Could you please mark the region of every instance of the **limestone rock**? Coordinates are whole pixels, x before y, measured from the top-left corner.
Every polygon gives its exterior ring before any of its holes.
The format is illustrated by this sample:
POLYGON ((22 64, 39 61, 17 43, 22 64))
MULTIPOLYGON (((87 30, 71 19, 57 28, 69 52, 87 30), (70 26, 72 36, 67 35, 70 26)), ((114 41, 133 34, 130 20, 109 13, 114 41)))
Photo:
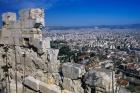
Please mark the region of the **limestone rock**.
POLYGON ((63 90, 62 93, 73 93, 67 90, 63 90))
POLYGON ((33 58, 32 60, 36 66, 38 70, 39 69, 45 70, 44 69, 46 65, 45 64, 45 62, 44 64, 40 58, 33 58))
POLYGON ((49 74, 45 74, 45 75, 41 77, 41 81, 47 84, 54 84, 59 86, 59 84, 62 84, 62 81, 60 76, 59 73, 47 73, 49 74))
POLYGON ((39 91, 39 83, 41 82, 33 77, 29 76, 27 77, 26 77, 23 83, 25 85, 35 91, 39 91))
POLYGON ((54 84, 55 82, 55 80, 52 74, 50 73, 48 73, 47 76, 47 84, 54 84))
POLYGON ((60 62, 58 61, 54 61, 56 62, 48 62, 47 65, 49 74, 50 73, 58 73, 59 71, 60 66, 60 62))
POLYGON ((52 73, 52 75, 55 81, 55 84, 59 86, 61 83, 62 85, 62 80, 60 74, 58 73, 52 73))
POLYGON ((83 77, 81 76, 85 74, 85 67, 82 65, 74 63, 64 63, 62 66, 62 70, 64 77, 70 78, 73 79, 77 79, 81 77, 83 77))
POLYGON ((5 87, 6 89, 6 82, 5 81, 1 81, 0 86, 0 90, 4 89, 5 87))
POLYGON ((43 93, 61 93, 61 91, 59 87, 55 85, 48 85, 42 82, 41 81, 39 88, 40 88, 40 92, 43 93))
MULTIPOLYGON (((10 84, 10 90, 11 92, 9 93, 16 93, 16 84, 14 80, 12 80, 10 84)), ((18 93, 22 93, 23 85, 22 84, 18 82, 18 87, 17 85, 18 90, 17 88, 18 92, 18 93)))
MULTIPOLYGON (((96 89, 101 90, 105 89, 104 90, 104 91, 108 91, 108 92, 112 91, 112 72, 108 70, 102 69, 97 69, 99 70, 93 69, 95 70, 92 70, 86 73, 84 77, 85 84, 91 87, 97 86, 100 87, 96 89)), ((115 79, 114 80, 114 88, 115 90, 115 86, 116 82, 115 84, 115 79)), ((114 74, 114 79, 115 77, 115 76, 114 74)))
POLYGON ((35 91, 34 91, 28 88, 25 88, 25 93, 40 93, 35 91))
POLYGON ((53 62, 57 61, 57 59, 59 51, 58 49, 53 49, 49 48, 51 49, 47 49, 47 57, 48 61, 53 62))
POLYGON ((73 93, 84 93, 84 91, 82 87, 80 86, 82 85, 80 80, 72 80, 69 78, 64 78, 63 81, 63 85, 62 83, 63 88, 72 92, 73 93))

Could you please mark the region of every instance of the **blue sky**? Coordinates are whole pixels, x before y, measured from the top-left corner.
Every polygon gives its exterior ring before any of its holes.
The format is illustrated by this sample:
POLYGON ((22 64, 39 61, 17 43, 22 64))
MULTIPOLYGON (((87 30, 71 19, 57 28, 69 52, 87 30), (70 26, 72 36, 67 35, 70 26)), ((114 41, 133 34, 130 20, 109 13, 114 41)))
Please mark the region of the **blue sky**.
POLYGON ((45 18, 46 22, 46 25, 53 26, 81 26, 100 25, 108 25, 123 24, 127 24, 140 23, 140 0, 0 0, 0 15, 1 13, 9 11, 18 13, 19 10, 23 8, 27 8, 38 7, 45 8, 45 12, 46 14, 45 18))

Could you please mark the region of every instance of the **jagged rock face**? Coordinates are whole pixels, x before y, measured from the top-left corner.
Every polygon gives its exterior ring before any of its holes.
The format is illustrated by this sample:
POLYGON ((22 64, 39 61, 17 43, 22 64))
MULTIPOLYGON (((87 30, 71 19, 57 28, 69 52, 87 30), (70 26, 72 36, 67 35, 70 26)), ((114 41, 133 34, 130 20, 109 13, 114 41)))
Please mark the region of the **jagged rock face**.
MULTIPOLYGON (((10 81, 13 80, 15 80, 15 61, 17 61, 17 79, 18 83, 22 85, 24 73, 25 70, 25 76, 31 76, 37 79, 30 78, 32 79, 27 79, 26 82, 24 82, 26 86, 28 85, 28 87, 31 86, 29 89, 27 87, 25 92, 26 93, 36 93, 35 91, 39 90, 39 88, 37 84, 37 82, 33 82, 34 80, 37 81, 43 82, 49 85, 56 85, 60 85, 60 82, 62 82, 61 78, 59 74, 60 62, 58 60, 54 60, 54 59, 58 59, 56 58, 53 59, 53 62, 47 60, 47 53, 45 53, 42 55, 41 56, 39 55, 31 49, 19 47, 20 46, 16 46, 16 52, 13 47, 11 47, 9 48, 7 53, 5 53, 3 47, 0 47, 0 60, 1 64, 0 65, 1 67, 5 65, 6 65, 6 58, 2 58, 2 55, 5 54, 7 55, 7 63, 11 65, 13 67, 9 69, 10 81), (23 57, 24 52, 26 53, 26 57, 23 57), (34 90, 30 90, 31 87, 34 90)), ((0 68, 0 79, 6 78, 5 77, 5 72, 4 74, 3 69, 0 68)), ((15 88, 12 88, 11 91, 14 91, 11 93, 15 93, 15 88)), ((15 83, 13 83, 11 87, 15 87, 15 83)), ((60 93, 58 92, 50 92, 53 93, 60 93)), ((50 55, 53 56, 53 54, 50 55)), ((3 83, 2 85, 4 85, 3 83)), ((60 86, 56 86, 58 87, 60 86)), ((49 91, 48 93, 50 93, 49 91)))
MULTIPOLYGON (((60 66, 60 62, 57 59, 57 54, 55 55, 54 56, 52 55, 56 53, 55 52, 54 50, 52 53, 50 51, 50 56, 47 56, 48 53, 47 52, 41 55, 39 55, 31 49, 19 47, 20 46, 16 46, 16 51, 14 49, 13 47, 9 48, 8 52, 7 53, 7 62, 13 67, 9 69, 10 79, 11 80, 15 80, 15 62, 16 61, 17 61, 17 80, 19 84, 23 87, 22 82, 24 85, 24 86, 26 89, 25 93, 36 93, 40 91, 42 93, 85 93, 85 92, 82 85, 83 83, 81 80, 82 78, 85 74, 85 67, 82 65, 74 63, 65 63, 61 65, 60 66), (26 57, 23 57, 24 52, 26 53, 26 57), (15 56, 15 52, 16 52, 16 60, 15 61, 15 56), (24 76, 25 73, 25 79, 23 78, 24 76)), ((93 82, 92 74, 94 78, 95 75, 92 72, 91 75, 86 73, 87 79, 85 79, 85 84, 90 85, 96 85, 94 84, 98 82, 93 82)), ((4 53, 3 47, 1 47, 0 50, 0 62, 3 64, 0 64, 0 66, 6 65, 5 64, 5 59, 2 58, 2 54, 4 53)), ((4 78, 4 74, 2 69, 0 69, 1 74, 0 72, 1 79, 4 78)), ((13 93, 15 93, 15 89, 13 86, 15 86, 15 82, 11 87, 13 87, 13 93)), ((90 93, 90 87, 88 91, 87 93, 90 93)), ((21 89, 21 87, 18 88, 21 89)), ((51 51, 53 50, 48 50, 51 51)))

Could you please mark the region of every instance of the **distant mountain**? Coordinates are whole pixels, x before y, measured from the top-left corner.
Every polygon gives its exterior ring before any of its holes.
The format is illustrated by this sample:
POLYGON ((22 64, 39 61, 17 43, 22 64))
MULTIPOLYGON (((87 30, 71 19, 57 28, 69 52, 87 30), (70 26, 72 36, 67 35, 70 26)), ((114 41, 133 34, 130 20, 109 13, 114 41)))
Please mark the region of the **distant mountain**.
POLYGON ((127 25, 100 25, 86 26, 46 26, 44 29, 44 31, 59 30, 64 30, 75 29, 88 28, 94 28, 92 29, 97 28, 103 28, 116 29, 140 29, 140 24, 129 24, 127 25))

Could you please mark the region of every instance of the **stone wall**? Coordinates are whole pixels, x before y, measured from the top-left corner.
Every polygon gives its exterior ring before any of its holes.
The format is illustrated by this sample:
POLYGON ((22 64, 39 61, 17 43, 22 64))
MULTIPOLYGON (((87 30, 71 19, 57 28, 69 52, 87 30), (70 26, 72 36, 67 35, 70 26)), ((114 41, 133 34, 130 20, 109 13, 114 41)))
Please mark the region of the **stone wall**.
POLYGON ((95 87, 97 89, 95 90, 100 90, 104 91, 102 93, 105 91, 111 91, 111 73, 108 71, 103 70, 99 69, 98 70, 94 69, 90 71, 86 72, 85 70, 85 66, 80 64, 67 62, 65 63, 60 63, 60 62, 57 58, 58 51, 51 49, 44 53, 45 54, 40 55, 36 52, 31 49, 16 46, 16 51, 14 50, 14 46, 9 46, 7 52, 5 52, 5 47, 1 46, 0 49, 0 62, 1 62, 0 66, 2 67, 6 65, 6 61, 12 68, 9 68, 8 72, 9 74, 9 80, 8 82, 8 77, 5 77, 5 73, 1 67, 0 69, 0 81, 2 82, 3 79, 3 83, 0 83, 0 87, 1 86, 3 85, 3 88, 0 89, 4 89, 5 92, 6 90, 6 86, 4 87, 4 83, 5 84, 10 81, 11 82, 6 84, 10 84, 10 89, 11 93, 16 93, 15 70, 17 73, 18 90, 19 92, 18 93, 28 93, 92 93, 95 87), (7 58, 3 58, 3 54, 6 54, 7 58), (15 62, 16 60, 17 61, 17 71, 16 68, 15 62), (15 52, 16 52, 16 59, 15 61, 15 52), (25 57, 22 55, 26 55, 25 57), (49 54, 50 56, 47 55, 49 54))

